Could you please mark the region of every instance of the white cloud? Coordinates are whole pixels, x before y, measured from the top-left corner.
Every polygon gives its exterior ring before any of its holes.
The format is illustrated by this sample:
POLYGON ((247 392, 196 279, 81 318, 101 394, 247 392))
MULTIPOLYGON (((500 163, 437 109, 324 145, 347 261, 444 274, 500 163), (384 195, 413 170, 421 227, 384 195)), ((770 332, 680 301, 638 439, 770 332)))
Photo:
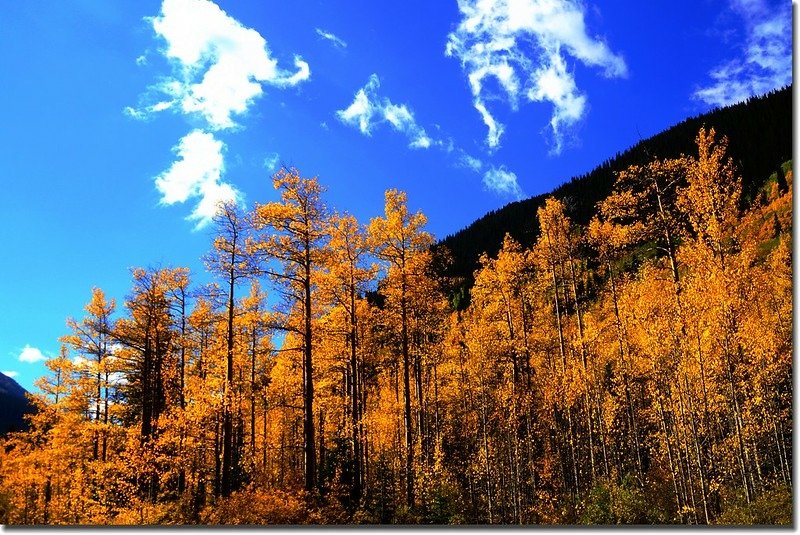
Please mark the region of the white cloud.
POLYGON ((501 137, 505 129, 503 125, 498 123, 491 114, 481 100, 479 96, 476 95, 474 106, 481 116, 486 126, 488 127, 488 131, 486 140, 487 144, 490 148, 495 148, 499 146, 500 137, 501 137))
POLYGON ((555 143, 554 150, 560 152, 565 129, 575 124, 585 113, 586 98, 576 86, 574 74, 567 69, 565 56, 569 55, 587 66, 601 68, 605 77, 627 76, 627 67, 623 58, 615 53, 599 38, 589 36, 585 25, 583 7, 577 0, 457 0, 462 18, 457 29, 449 34, 445 54, 459 59, 467 75, 475 106, 488 129, 486 142, 490 149, 498 148, 504 128, 496 119, 487 106, 488 100, 503 99, 515 110, 521 95, 533 102, 549 101, 554 107, 550 125, 555 143), (499 85, 501 94, 492 94, 484 82, 493 78, 499 85))
POLYGON ((786 2, 773 2, 769 3, 765 0, 731 0, 730 8, 742 18, 746 36, 737 56, 717 66, 708 73, 713 82, 709 85, 698 89, 693 93, 693 97, 713 106, 722 106, 742 101, 752 96, 762 94, 792 83, 792 16, 791 5, 786 2))
POLYGON ((295 73, 288 77, 282 76, 270 82, 273 85, 283 88, 294 86, 309 79, 310 79, 311 73, 309 64, 303 60, 301 56, 295 54, 294 59, 294 64, 297 70, 295 73))
POLYGON ((156 177, 155 181, 156 187, 162 195, 161 202, 167 205, 186 202, 189 198, 200 198, 189 219, 197 221, 197 229, 208 224, 216 213, 220 202, 238 201, 239 193, 229 184, 221 181, 225 170, 223 152, 225 145, 210 133, 199 130, 194 130, 182 138, 173 149, 178 159, 167 170, 156 177))
MULTIPOLYGON (((372 74, 365 86, 357 91, 350 106, 336 112, 337 117, 344 123, 359 129, 362 134, 370 136, 376 126, 385 123, 408 138, 410 148, 426 148, 435 147, 453 157, 455 166, 478 173, 485 169, 482 179, 484 186, 493 193, 508 197, 521 198, 524 194, 518 184, 516 175, 502 165, 498 167, 488 165, 455 145, 452 139, 432 139, 416 121, 412 112, 407 106, 394 104, 388 98, 380 97, 378 93, 380 82, 377 74, 372 74)), ((487 117, 491 118, 487 111, 487 117)))
POLYGON ((460 167, 471 170, 474 172, 480 172, 483 167, 483 162, 479 159, 472 156, 460 149, 458 149, 459 153, 457 164, 460 167))
POLYGON ((323 39, 330 41, 335 47, 340 48, 347 48, 347 43, 332 33, 326 31, 319 28, 315 28, 315 33, 323 39))
POLYGON ((42 361, 47 360, 47 357, 37 348, 29 345, 25 345, 18 357, 18 361, 26 363, 33 363, 42 361))
POLYGON ((524 196, 524 194, 518 183, 516 174, 508 170, 502 165, 498 168, 492 167, 483 174, 483 183, 487 189, 499 194, 512 197, 518 199, 524 196))
POLYGON ((13 378, 17 377, 19 374, 19 372, 13 371, 0 371, 2 374, 8 377, 13 378))
POLYGON ((212 130, 222 130, 237 126, 232 116, 244 114, 254 100, 263 94, 262 83, 284 88, 296 85, 310 78, 310 66, 299 56, 294 57, 295 72, 279 69, 277 60, 272 57, 266 41, 256 30, 248 28, 229 16, 210 0, 164 0, 159 16, 151 18, 154 32, 167 43, 162 53, 175 64, 174 75, 152 89, 166 96, 166 100, 144 105, 138 110, 127 110, 128 114, 136 117, 171 109, 202 116, 212 130))
POLYGON ((380 97, 377 93, 380 83, 377 74, 372 74, 364 87, 358 90, 352 103, 346 109, 336 111, 337 116, 343 123, 356 127, 365 135, 369 136, 376 125, 387 123, 395 130, 405 135, 409 140, 409 148, 427 148, 440 143, 430 138, 424 129, 417 123, 411 110, 404 104, 398 105, 391 102, 388 98, 380 97))

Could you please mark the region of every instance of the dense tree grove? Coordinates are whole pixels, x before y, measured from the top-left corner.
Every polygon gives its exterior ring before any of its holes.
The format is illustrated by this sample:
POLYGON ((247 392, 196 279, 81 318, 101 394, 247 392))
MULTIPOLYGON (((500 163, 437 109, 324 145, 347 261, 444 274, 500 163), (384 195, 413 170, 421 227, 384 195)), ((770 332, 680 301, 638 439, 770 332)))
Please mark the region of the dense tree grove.
POLYGON ((280 199, 245 212, 233 204, 219 207, 216 236, 205 261, 217 283, 198 287, 184 268, 134 269, 132 289, 121 306, 95 288, 81 320, 68 319, 60 356, 47 362, 49 374, 39 380, 29 431, 7 435, 0 450, 0 522, 8 524, 433 523, 525 524, 628 523, 739 524, 792 522, 792 171, 787 163, 746 203, 742 202, 742 179, 714 130, 700 129, 693 154, 631 166, 621 172, 587 226, 576 225, 565 202, 550 198, 531 216, 540 232, 530 248, 507 236, 495 257, 483 255, 468 296, 443 272, 448 260, 425 229, 426 217, 409 209, 404 192, 386 191, 385 213, 365 225, 324 205, 324 187, 293 169, 282 169, 272 178, 280 199))

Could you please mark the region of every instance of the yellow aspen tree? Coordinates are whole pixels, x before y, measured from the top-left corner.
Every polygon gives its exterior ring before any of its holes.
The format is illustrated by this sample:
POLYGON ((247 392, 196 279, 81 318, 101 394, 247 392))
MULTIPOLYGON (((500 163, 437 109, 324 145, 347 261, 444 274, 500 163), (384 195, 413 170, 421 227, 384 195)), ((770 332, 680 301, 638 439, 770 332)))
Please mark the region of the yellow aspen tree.
MULTIPOLYGON (((600 428, 600 451, 606 466, 607 458, 604 433, 595 384, 595 363, 590 362, 584 320, 584 291, 580 288, 579 273, 578 237, 562 202, 552 197, 546 200, 544 206, 539 208, 537 212, 540 234, 537 246, 546 271, 550 271, 555 294, 556 314, 559 336, 559 346, 565 370, 567 368, 563 328, 561 324, 562 320, 558 297, 559 282, 563 285, 564 303, 573 309, 577 333, 577 351, 580 357, 580 373, 576 374, 577 382, 582 388, 584 405, 583 410, 585 423, 591 482, 597 477, 598 463, 595 457, 595 420, 600 428)), ((575 482, 578 488, 577 468, 574 468, 575 482)), ((572 420, 571 409, 568 409, 568 420, 572 420)))
POLYGON ((48 370, 50 375, 46 375, 39 378, 34 381, 34 385, 39 389, 46 398, 47 403, 62 412, 65 408, 67 395, 72 391, 73 381, 73 365, 68 352, 68 348, 62 344, 60 348, 59 356, 46 360, 44 364, 48 370))
POLYGON ((687 185, 679 190, 677 204, 690 223, 692 232, 691 238, 680 250, 695 280, 695 290, 700 298, 693 310, 700 313, 705 307, 709 313, 707 326, 715 343, 713 347, 704 344, 700 333, 695 334, 703 391, 708 389, 706 383, 706 356, 716 357, 711 370, 727 387, 735 434, 738 465, 747 502, 752 501, 754 486, 751 455, 747 447, 741 406, 743 397, 740 375, 742 368, 747 366, 747 357, 738 338, 741 310, 745 305, 742 294, 748 281, 737 274, 750 269, 747 250, 739 252, 735 239, 735 227, 739 219, 739 199, 741 192, 741 179, 736 175, 732 160, 726 156, 727 138, 715 141, 715 130, 702 128, 695 139, 699 156, 690 158, 687 168, 687 185), (736 266, 741 261, 744 265, 736 266))
POLYGON ((187 486, 193 495, 191 516, 198 519, 199 505, 206 499, 207 483, 211 483, 214 494, 221 494, 221 458, 220 437, 227 369, 226 334, 227 323, 215 309, 209 296, 217 292, 207 290, 194 301, 194 305, 187 318, 187 348, 189 356, 185 391, 186 407, 185 416, 187 431, 187 453, 189 457, 186 468, 187 486))
POLYGON ((85 308, 87 315, 82 321, 78 322, 71 318, 67 319, 67 325, 73 333, 62 337, 62 342, 70 345, 86 363, 81 368, 81 373, 86 384, 91 386, 88 401, 89 418, 93 423, 93 458, 105 461, 107 449, 107 437, 109 421, 109 402, 113 387, 108 380, 112 371, 109 365, 111 350, 113 324, 111 317, 117 307, 114 300, 107 300, 103 291, 95 287, 92 291, 92 298, 85 308))
POLYGON ((725 258, 732 245, 731 241, 735 227, 739 219, 739 203, 741 192, 741 179, 736 175, 732 159, 727 154, 728 139, 724 137, 718 141, 714 139, 716 134, 714 129, 701 128, 695 140, 698 150, 698 157, 690 159, 686 169, 686 187, 680 189, 677 203, 679 208, 687 217, 696 237, 712 248, 715 256, 724 268, 725 258))
POLYGON ((362 309, 359 305, 375 276, 375 268, 369 264, 369 250, 366 231, 352 215, 334 213, 329 220, 329 239, 325 261, 325 270, 321 282, 322 292, 332 306, 343 308, 345 324, 344 328, 348 357, 346 379, 347 390, 350 400, 350 437, 352 452, 352 476, 351 499, 354 504, 358 504, 361 499, 364 482, 363 438, 364 432, 362 419, 364 410, 361 400, 361 388, 363 369, 363 358, 360 354, 359 328, 361 319, 358 312, 362 309))
POLYGON ((313 356, 314 340, 312 327, 314 312, 314 300, 317 287, 317 273, 323 263, 324 245, 328 238, 326 222, 327 210, 322 200, 323 189, 317 178, 303 178, 297 169, 282 168, 273 175, 273 186, 280 194, 280 201, 256 205, 253 214, 253 224, 259 235, 249 243, 250 250, 264 262, 263 273, 276 283, 288 312, 296 308, 301 315, 302 321, 293 325, 286 323, 285 328, 293 329, 302 338, 303 370, 303 409, 305 488, 309 492, 316 489, 317 469, 314 415, 314 371, 313 356))
POLYGON ((234 318, 237 313, 236 288, 245 279, 252 277, 257 273, 254 258, 247 246, 249 222, 235 203, 230 202, 220 205, 214 217, 216 232, 213 250, 205 259, 208 269, 223 279, 226 295, 227 326, 226 337, 226 372, 222 432, 222 455, 221 492, 222 496, 229 496, 242 483, 235 478, 239 468, 237 460, 241 457, 238 446, 234 441, 234 368, 235 334, 234 318))
POLYGON ((417 257, 428 253, 428 249, 433 242, 432 236, 423 230, 427 220, 421 212, 412 213, 408 210, 406 194, 397 190, 388 190, 385 194, 385 216, 371 219, 369 227, 369 239, 375 255, 382 261, 386 271, 384 290, 386 292, 387 306, 391 307, 399 322, 400 351, 402 362, 406 464, 406 502, 409 507, 413 507, 415 503, 414 470, 414 426, 412 413, 411 372, 411 346, 410 321, 411 291, 422 277, 422 264, 417 257))
MULTIPOLYGON (((262 289, 260 284, 256 279, 251 282, 250 292, 242 301, 242 331, 249 356, 249 414, 250 418, 249 433, 249 453, 251 470, 254 470, 257 463, 256 437, 257 433, 256 416, 256 399, 269 383, 270 357, 272 353, 271 335, 273 330, 274 319, 268 309, 267 295, 262 289)), ((266 464, 266 441, 262 446, 262 470, 266 464)), ((266 440, 266 414, 264 414, 262 434, 266 440)))
MULTIPOLYGON (((137 465, 144 471, 138 475, 140 496, 151 503, 156 503, 161 487, 160 468, 156 462, 159 438, 164 426, 163 415, 167 412, 169 400, 176 400, 177 396, 170 392, 172 384, 169 378, 176 376, 179 365, 175 345, 178 335, 173 314, 172 297, 177 278, 173 269, 154 269, 134 268, 133 273, 133 288, 125 304, 129 315, 118 320, 114 332, 114 341, 123 346, 114 353, 118 358, 120 366, 119 372, 126 378, 119 388, 126 405, 121 419, 128 425, 138 425, 138 446, 141 456, 137 458, 141 463, 137 465)), ((163 461, 174 465, 174 458, 163 461)))
POLYGON ((619 296, 619 275, 615 270, 614 264, 619 261, 628 249, 632 241, 631 234, 636 232, 631 225, 614 225, 595 216, 590 222, 586 236, 588 243, 596 252, 601 265, 600 270, 604 270, 608 280, 608 284, 611 294, 617 345, 617 353, 622 374, 628 429, 629 446, 632 456, 635 460, 639 484, 644 484, 644 475, 638 410, 639 402, 632 391, 631 384, 633 371, 626 329, 620 309, 619 296))
POLYGON ((634 165, 618 173, 611 194, 597 206, 603 219, 615 225, 624 226, 633 242, 640 242, 653 240, 659 252, 665 254, 668 259, 674 283, 678 286, 680 277, 675 253, 680 239, 684 231, 684 224, 675 203, 677 188, 685 179, 687 163, 686 158, 660 160, 656 159, 645 165, 634 165))

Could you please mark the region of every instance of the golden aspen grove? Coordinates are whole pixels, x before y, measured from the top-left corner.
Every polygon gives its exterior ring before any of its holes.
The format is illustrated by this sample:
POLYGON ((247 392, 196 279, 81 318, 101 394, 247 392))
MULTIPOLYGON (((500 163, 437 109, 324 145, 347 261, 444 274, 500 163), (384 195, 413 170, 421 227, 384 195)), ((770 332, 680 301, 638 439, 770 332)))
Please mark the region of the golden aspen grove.
POLYGON ((575 224, 569 200, 550 197, 529 219, 540 229, 531 248, 507 235, 497 256, 482 255, 471 287, 445 273, 451 254, 426 231, 427 219, 400 190, 385 191, 385 212, 363 222, 326 204, 324 183, 293 168, 280 168, 271 179, 279 200, 245 209, 235 204, 219 205, 205 264, 215 283, 198 286, 188 268, 133 268, 130 291, 120 303, 96 287, 87 298, 84 317, 67 319, 59 356, 47 360, 48 374, 38 380, 28 429, 0 437, 0 524, 76 524, 792 524, 792 350, 792 169, 788 161, 750 199, 743 196, 741 171, 727 153, 728 139, 705 127, 697 131, 692 153, 630 166, 617 174, 611 194, 598 203, 588 226, 575 224))

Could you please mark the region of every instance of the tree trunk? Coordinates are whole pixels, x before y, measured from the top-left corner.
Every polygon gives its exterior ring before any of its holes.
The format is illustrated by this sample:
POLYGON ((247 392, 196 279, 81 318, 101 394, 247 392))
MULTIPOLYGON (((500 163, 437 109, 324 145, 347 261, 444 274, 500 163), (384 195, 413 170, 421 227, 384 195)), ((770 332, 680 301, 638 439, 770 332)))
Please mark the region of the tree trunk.
POLYGON ((304 293, 304 337, 304 419, 303 423, 304 431, 305 484, 305 491, 312 492, 316 486, 316 473, 317 469, 315 445, 315 432, 313 408, 314 391, 313 378, 312 345, 312 313, 311 290, 311 271, 310 244, 306 241, 303 285, 304 293))
POLYGON ((406 500, 409 508, 413 508, 415 501, 414 476, 414 459, 413 426, 411 403, 409 342, 405 274, 403 274, 401 301, 401 348, 403 363, 404 411, 405 438, 406 448, 406 500))
MULTIPOLYGON (((233 395, 234 321, 234 286, 235 278, 232 266, 229 273, 229 284, 227 330, 226 375, 223 405, 223 429, 221 489, 222 496, 226 497, 230 495, 234 486, 232 479, 233 473, 233 427, 231 406, 233 395)), ((231 259, 231 266, 235 265, 235 257, 231 259)))

